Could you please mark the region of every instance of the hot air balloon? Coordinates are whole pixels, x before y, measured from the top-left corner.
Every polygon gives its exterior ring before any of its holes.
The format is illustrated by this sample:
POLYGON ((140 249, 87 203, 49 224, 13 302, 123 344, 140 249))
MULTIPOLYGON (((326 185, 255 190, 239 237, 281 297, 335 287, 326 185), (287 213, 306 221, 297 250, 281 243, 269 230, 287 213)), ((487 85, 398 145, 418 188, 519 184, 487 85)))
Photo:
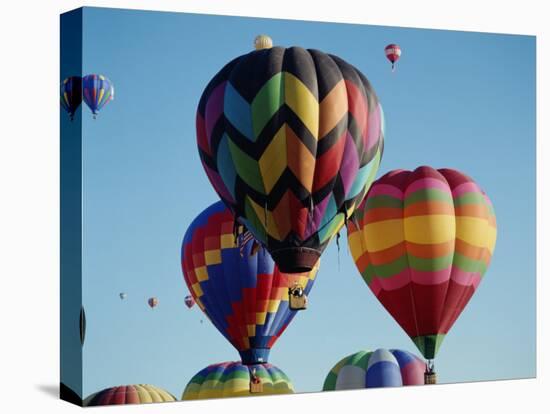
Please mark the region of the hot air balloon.
POLYGON ((99 111, 109 102, 114 99, 114 89, 113 85, 109 79, 102 75, 91 74, 86 76, 82 79, 83 99, 92 112, 94 119, 95 119, 99 111))
POLYGON ((60 97, 61 99, 61 105, 69 115, 71 122, 74 118, 74 114, 80 105, 82 100, 82 80, 80 76, 75 76, 65 78, 61 85, 60 97))
POLYGON ((254 41, 254 47, 256 50, 267 49, 271 48, 273 45, 272 39, 269 36, 265 35, 257 35, 254 41))
POLYGON ((207 85, 200 100, 196 118, 197 140, 202 163, 211 183, 221 198, 238 219, 269 252, 282 271, 290 273, 308 271, 313 267, 324 249, 364 197, 377 171, 383 149, 383 114, 375 92, 364 75, 341 58, 311 49, 274 47, 250 52, 231 61, 207 85))
POLYGON ((399 59, 401 55, 401 48, 396 44, 389 44, 384 49, 386 57, 391 63, 392 65, 392 72, 394 71, 395 65, 395 64, 399 59))
POLYGON ((120 295, 119 296, 121 300, 122 300, 126 299, 127 295, 126 293, 122 292, 118 294, 120 295))
POLYGON ((297 313, 289 307, 289 299, 288 288, 297 284, 301 286, 307 296, 312 286, 317 272, 317 264, 312 271, 298 274, 290 274, 282 273, 275 264, 266 250, 262 248, 252 255, 254 240, 248 240, 244 246, 239 247, 233 234, 234 217, 220 200, 206 209, 192 222, 185 235, 182 247, 182 267, 185 281, 196 303, 214 325, 239 352, 243 363, 247 365, 267 362, 270 349, 297 313))
POLYGON ((182 395, 182 400, 193 400, 200 399, 234 397, 251 395, 256 394, 266 395, 281 394, 289 394, 294 393, 293 385, 285 373, 278 368, 270 364, 262 364, 251 366, 244 365, 239 362, 225 362, 222 363, 210 365, 197 373, 188 383, 182 395), (251 384, 260 384, 256 392, 251 388, 251 384))
POLYGON ((83 346, 85 341, 86 327, 86 320, 85 311, 83 306, 81 306, 81 308, 79 318, 79 329, 81 346, 83 346))
POLYGON ((326 377, 322 391, 344 390, 381 387, 389 387, 424 384, 424 375, 426 368, 426 363, 413 354, 406 351, 393 349, 378 349, 374 351, 361 351, 345 357, 334 366, 326 377))
POLYGON ((348 224, 348 244, 357 267, 363 278, 380 302, 411 338, 424 357, 429 360, 429 371, 433 369, 433 361, 444 338, 473 295, 489 265, 496 241, 496 220, 491 201, 472 179, 457 170, 420 167, 413 171, 398 170, 389 172, 374 183, 365 199, 348 224))
POLYGON ((184 301, 186 305, 188 308, 192 308, 194 306, 195 302, 195 301, 191 295, 187 295, 184 299, 184 301))
POLYGON ((134 385, 123 385, 104 389, 87 397, 84 402, 84 406, 116 405, 122 404, 141 404, 150 403, 169 402, 176 401, 176 398, 168 392, 158 387, 147 384, 138 384, 134 385))
POLYGON ((148 299, 148 304, 151 308, 155 308, 158 304, 159 302, 157 298, 156 297, 152 297, 148 299))

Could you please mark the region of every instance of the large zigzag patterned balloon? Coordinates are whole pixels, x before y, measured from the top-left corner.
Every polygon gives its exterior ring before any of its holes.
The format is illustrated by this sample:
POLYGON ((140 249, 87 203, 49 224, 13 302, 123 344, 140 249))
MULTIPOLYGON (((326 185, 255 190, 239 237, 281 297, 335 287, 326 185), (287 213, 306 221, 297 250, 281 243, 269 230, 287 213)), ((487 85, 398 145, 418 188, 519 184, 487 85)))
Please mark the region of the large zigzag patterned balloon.
POLYGON ((269 251, 282 271, 299 272, 311 269, 326 246, 364 197, 378 169, 383 149, 383 112, 373 89, 363 74, 340 58, 311 49, 274 47, 249 53, 232 60, 212 79, 204 91, 199 103, 196 120, 198 146, 202 163, 211 182, 218 194, 235 215, 269 251))
POLYGON ((290 309, 288 289, 296 283, 302 286, 306 295, 311 291, 318 268, 317 264, 312 271, 299 274, 290 274, 282 273, 275 264, 267 251, 261 247, 255 252, 253 239, 237 244, 232 232, 234 220, 230 210, 219 200, 199 214, 188 228, 183 240, 181 256, 184 279, 196 303, 220 332, 239 352, 243 363, 248 365, 267 362, 270 349, 296 315, 297 311, 290 309))

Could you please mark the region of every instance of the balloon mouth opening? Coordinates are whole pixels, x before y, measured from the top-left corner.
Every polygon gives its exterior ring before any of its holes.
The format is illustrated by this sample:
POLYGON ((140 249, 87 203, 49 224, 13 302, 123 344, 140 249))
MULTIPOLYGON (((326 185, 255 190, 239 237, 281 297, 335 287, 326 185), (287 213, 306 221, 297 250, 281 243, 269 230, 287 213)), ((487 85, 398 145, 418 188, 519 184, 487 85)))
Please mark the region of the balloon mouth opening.
POLYGON ((286 273, 299 273, 308 272, 312 270, 319 259, 321 252, 312 248, 302 247, 290 247, 292 248, 287 248, 270 251, 272 258, 278 266, 280 271, 286 273))
POLYGON ((242 365, 259 365, 268 363, 268 360, 270 349, 266 348, 255 348, 242 351, 239 352, 241 359, 242 365))

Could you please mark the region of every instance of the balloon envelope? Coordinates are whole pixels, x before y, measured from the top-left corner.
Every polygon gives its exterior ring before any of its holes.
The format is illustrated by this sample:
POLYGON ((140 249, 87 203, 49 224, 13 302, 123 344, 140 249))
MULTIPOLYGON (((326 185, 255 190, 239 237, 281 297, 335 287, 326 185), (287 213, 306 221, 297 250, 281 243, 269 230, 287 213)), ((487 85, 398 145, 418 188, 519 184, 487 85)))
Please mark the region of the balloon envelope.
POLYGON ((158 387, 147 384, 138 384, 134 385, 123 385, 104 389, 87 397, 83 406, 117 405, 122 404, 138 404, 176 401, 176 398, 168 392, 158 387))
POLYGON ((396 44, 390 44, 385 47, 385 54, 387 58, 392 64, 392 68, 393 68, 395 63, 400 58, 401 54, 401 48, 396 44))
POLYGON ((126 298, 127 296, 127 294, 123 292, 119 293, 120 300, 121 298, 122 300, 126 298))
POLYGON ((65 78, 61 85, 60 97, 61 99, 61 105, 69 115, 71 120, 72 120, 76 111, 80 105, 82 100, 82 80, 80 76, 76 76, 65 78))
POLYGON ((194 306, 195 302, 195 301, 191 295, 187 295, 184 300, 186 305, 188 308, 192 308, 194 306))
POLYGON ((374 351, 361 351, 344 358, 333 367, 326 378, 323 387, 323 391, 355 389, 381 387, 389 387, 407 385, 424 385, 424 375, 426 368, 426 363, 413 354, 406 351, 391 349, 378 349, 374 351))
POLYGON ((97 115, 100 110, 109 102, 114 99, 114 87, 110 80, 103 75, 93 74, 85 76, 82 80, 83 99, 94 115, 97 115))
POLYGON ((312 49, 273 47, 248 53, 231 61, 211 80, 200 99, 196 119, 197 141, 202 164, 215 190, 240 221, 267 248, 282 271, 294 273, 311 270, 328 243, 363 199, 377 171, 383 148, 383 117, 382 110, 372 86, 362 73, 340 58, 312 49))
POLYGON ((185 235, 182 246, 182 267, 185 281, 196 303, 208 317, 214 325, 239 352, 244 363, 249 364, 267 362, 270 349, 298 312, 290 309, 288 289, 296 282, 308 293, 313 285, 317 270, 317 266, 311 271, 298 274, 286 274, 281 272, 275 264, 266 250, 261 247, 253 254, 254 240, 250 239, 241 246, 236 245, 233 233, 233 216, 222 202, 217 202, 202 212, 190 225, 185 235))
POLYGON ((152 308, 156 307, 157 306, 159 302, 157 298, 155 297, 153 297, 148 299, 148 305, 152 308))
POLYGON ((81 306, 81 308, 79 318, 79 329, 81 346, 83 346, 85 341, 86 327, 86 320, 85 311, 83 306, 81 306))
POLYGON ((261 364, 250 366, 243 365, 239 362, 223 362, 225 363, 214 364, 207 367, 200 371, 190 380, 182 394, 182 400, 192 400, 210 398, 219 398, 243 396, 251 395, 250 391, 251 371, 255 369, 255 374, 261 381, 263 390, 260 394, 264 395, 281 394, 289 394, 294 393, 294 388, 290 380, 282 370, 270 364, 261 364))
POLYGON ((256 50, 267 49, 272 47, 273 45, 272 39, 269 36, 265 35, 257 35, 254 41, 254 46, 256 50))
POLYGON ((420 167, 413 171, 398 170, 389 172, 374 183, 364 201, 348 224, 348 244, 357 267, 363 278, 381 303, 412 339, 422 354, 428 359, 434 358, 445 336, 473 295, 489 265, 496 241, 496 221, 492 205, 489 199, 472 179, 458 171, 449 169, 436 170, 430 167, 420 167))

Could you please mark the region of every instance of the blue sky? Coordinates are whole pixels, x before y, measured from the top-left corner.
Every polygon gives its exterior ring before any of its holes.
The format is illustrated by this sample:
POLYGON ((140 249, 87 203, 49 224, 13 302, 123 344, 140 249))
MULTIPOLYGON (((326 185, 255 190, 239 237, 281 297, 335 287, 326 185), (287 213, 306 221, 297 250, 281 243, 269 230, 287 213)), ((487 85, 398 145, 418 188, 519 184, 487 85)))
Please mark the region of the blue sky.
MULTIPOLYGON (((455 168, 469 174, 486 191, 495 206, 499 231, 493 262, 473 298, 448 335, 435 361, 440 383, 528 377, 535 376, 535 37, 201 15, 88 8, 84 9, 83 74, 102 73, 110 78, 116 87, 115 98, 94 121, 86 107, 76 115, 83 118, 83 298, 88 326, 84 351, 84 396, 107 386, 135 383, 152 383, 180 396, 189 379, 206 365, 239 358, 234 349, 201 314, 197 308, 188 311, 182 300, 188 292, 181 274, 179 252, 183 234, 195 216, 218 199, 201 166, 195 142, 195 110, 201 94, 208 81, 228 60, 250 51, 256 34, 269 33, 276 45, 314 48, 338 55, 360 69, 372 83, 383 105, 386 119, 385 152, 378 175, 397 168, 412 169, 420 165, 455 168), (401 45, 403 54, 393 74, 382 50, 392 41, 401 45), (149 296, 158 296, 160 305, 152 311, 145 302, 149 296), (129 296, 122 302, 117 295, 123 291, 129 296)), ((399 348, 418 353, 407 336, 379 304, 357 272, 343 236, 339 253, 334 242, 326 249, 308 310, 299 314, 274 347, 269 360, 288 374, 298 392, 319 391, 330 368, 342 357, 362 349, 399 348)))

